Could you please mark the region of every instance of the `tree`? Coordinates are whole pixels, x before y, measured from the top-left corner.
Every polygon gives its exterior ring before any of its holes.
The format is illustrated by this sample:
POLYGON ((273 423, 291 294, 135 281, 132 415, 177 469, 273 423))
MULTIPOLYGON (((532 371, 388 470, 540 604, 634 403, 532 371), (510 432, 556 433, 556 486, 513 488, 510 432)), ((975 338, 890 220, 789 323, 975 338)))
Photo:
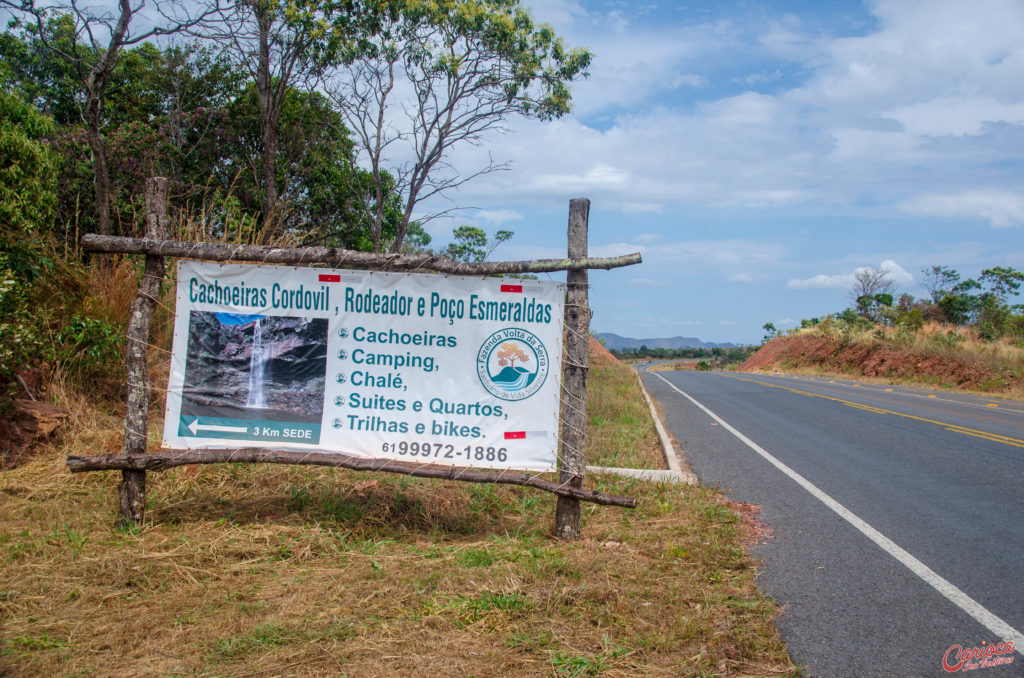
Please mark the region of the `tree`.
POLYGON ((971 323, 978 307, 978 298, 973 292, 981 288, 980 283, 973 279, 967 279, 956 284, 945 293, 938 303, 949 322, 955 325, 966 325, 971 323))
POLYGON ((766 344, 772 339, 780 335, 780 331, 776 329, 776 328, 772 322, 766 322, 761 328, 766 332, 762 340, 762 344, 766 344))
MULTIPOLYGON (((362 206, 372 229, 374 251, 400 251, 419 203, 441 195, 481 175, 507 168, 492 161, 470 174, 460 174, 445 160, 455 146, 480 143, 487 133, 501 130, 503 122, 514 115, 550 120, 570 112, 570 82, 585 76, 592 56, 586 49, 568 49, 548 25, 536 26, 517 0, 440 0, 428 3, 411 0, 391 1, 375 19, 373 34, 363 34, 358 51, 328 81, 331 94, 360 147, 360 161, 366 163, 374 185, 357 193, 376 197, 362 206), (385 242, 381 207, 385 166, 396 156, 408 159, 391 167, 396 189, 405 205, 392 241, 385 242), (408 98, 397 112, 394 100, 408 92, 408 98)), ((417 218, 421 226, 450 209, 417 218)))
POLYGON ((1018 294, 1024 278, 1024 274, 1009 267, 995 267, 982 270, 979 283, 988 289, 978 296, 975 306, 975 321, 980 335, 983 339, 991 341, 1012 332, 1015 324, 1013 310, 1008 303, 1007 297, 1018 294))
POLYGON ((857 299, 857 312, 863 317, 873 321, 885 320, 891 309, 894 300, 892 294, 888 293, 878 293, 873 295, 863 295, 857 299))
POLYGON ((5 6, 30 25, 30 29, 45 48, 64 61, 74 76, 82 97, 80 113, 84 123, 93 167, 97 230, 105 235, 111 232, 109 196, 110 186, 107 151, 103 133, 104 111, 110 79, 124 49, 162 35, 167 35, 187 29, 210 15, 217 7, 205 8, 191 14, 180 5, 169 0, 156 4, 157 15, 151 28, 136 32, 131 24, 140 13, 145 3, 133 4, 131 0, 118 0, 114 14, 74 0, 0 0, 0 6, 5 6), (49 20, 59 16, 56 24, 49 20))
POLYGON ((465 225, 453 229, 453 241, 449 244, 447 252, 448 256, 459 261, 472 262, 483 262, 497 246, 513 237, 514 232, 506 230, 498 230, 490 242, 487 235, 481 228, 465 225))
POLYGON ((56 201, 56 159, 44 140, 53 130, 53 122, 19 96, 0 87, 0 386, 13 380, 18 371, 26 365, 41 362, 40 358, 54 343, 46 314, 38 312, 40 292, 38 282, 47 280, 42 272, 54 266, 44 242, 53 218, 56 201))
POLYGON ((225 168, 228 172, 242 170, 238 178, 225 174, 221 179, 223 186, 234 180, 232 190, 250 214, 260 215, 264 240, 276 233, 287 233, 306 244, 329 245, 364 250, 369 244, 357 199, 348 189, 354 182, 346 176, 351 167, 352 140, 347 136, 337 113, 322 94, 291 88, 284 92, 277 117, 276 148, 274 155, 274 183, 281 190, 273 221, 267 223, 264 164, 265 157, 263 118, 256 87, 249 83, 228 109, 230 135, 225 150, 227 154, 225 168))
MULTIPOLYGON (((239 0, 221 13, 219 22, 207 27, 203 36, 220 42, 236 64, 247 73, 254 88, 259 112, 260 162, 263 221, 265 227, 277 220, 282 212, 278 162, 282 117, 286 104, 294 91, 312 92, 326 69, 340 57, 342 48, 350 40, 351 16, 347 10, 354 4, 329 0, 239 0)), ((336 133, 345 135, 343 128, 336 133)))
POLYGON ((854 281, 850 291, 850 297, 855 303, 859 304, 862 297, 868 297, 873 298, 877 295, 882 294, 892 295, 896 288, 896 283, 890 277, 889 271, 885 269, 876 269, 867 265, 856 270, 854 274, 854 281))
POLYGON ((982 270, 980 280, 983 285, 988 287, 989 291, 1000 299, 1005 301, 1006 297, 1017 294, 1024 279, 1024 273, 1009 267, 995 267, 982 270))
POLYGON ((921 284, 929 294, 933 302, 937 304, 960 280, 960 275, 956 270, 946 266, 936 265, 922 270, 922 280, 921 284))
POLYGON ((55 131, 53 122, 17 95, 0 89, 0 251, 6 252, 49 230, 54 214, 56 202, 56 159, 44 140, 55 131))

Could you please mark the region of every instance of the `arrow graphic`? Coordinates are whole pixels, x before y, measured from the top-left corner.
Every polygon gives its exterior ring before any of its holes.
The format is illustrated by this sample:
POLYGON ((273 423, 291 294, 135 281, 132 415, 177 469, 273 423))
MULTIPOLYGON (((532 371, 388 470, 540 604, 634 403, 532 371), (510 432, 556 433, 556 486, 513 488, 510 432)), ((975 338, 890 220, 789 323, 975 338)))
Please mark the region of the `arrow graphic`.
POLYGON ((248 427, 239 427, 218 425, 200 424, 197 417, 192 423, 188 425, 188 429, 195 435, 200 431, 220 432, 231 433, 239 433, 243 434, 248 432, 248 427))

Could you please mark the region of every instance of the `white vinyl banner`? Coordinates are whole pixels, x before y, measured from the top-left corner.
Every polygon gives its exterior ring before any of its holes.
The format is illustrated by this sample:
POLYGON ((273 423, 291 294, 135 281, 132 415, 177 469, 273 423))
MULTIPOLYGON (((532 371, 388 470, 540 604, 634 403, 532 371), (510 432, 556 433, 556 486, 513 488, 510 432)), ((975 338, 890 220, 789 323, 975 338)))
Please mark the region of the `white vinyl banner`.
POLYGON ((303 449, 451 465, 545 471, 555 469, 560 393, 564 283, 546 281, 209 263, 185 261, 179 263, 176 315, 163 444, 173 448, 263 447, 281 449, 303 449))

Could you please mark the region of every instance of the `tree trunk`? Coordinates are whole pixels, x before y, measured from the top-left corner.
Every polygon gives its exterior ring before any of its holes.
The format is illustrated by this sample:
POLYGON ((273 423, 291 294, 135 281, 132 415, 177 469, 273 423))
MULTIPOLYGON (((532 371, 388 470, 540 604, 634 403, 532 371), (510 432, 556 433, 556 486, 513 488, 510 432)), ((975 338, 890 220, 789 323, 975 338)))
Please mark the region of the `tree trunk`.
MULTIPOLYGON (((138 293, 132 304, 127 332, 127 377, 128 387, 123 450, 125 455, 145 454, 148 440, 149 381, 147 359, 151 320, 164 275, 164 257, 148 255, 138 293)), ((139 525, 144 517, 146 477, 145 471, 124 469, 119 492, 119 526, 139 525)), ((167 178, 151 178, 146 184, 147 236, 154 239, 164 236, 167 229, 167 207, 166 202, 167 178)))
MULTIPOLYGON (((559 479, 562 484, 575 489, 581 489, 585 470, 585 439, 590 309, 588 303, 588 273, 586 269, 568 271, 565 313, 565 337, 560 438, 562 442, 559 460, 559 479)), ((588 220, 590 203, 588 199, 572 199, 570 203, 568 230, 568 254, 570 260, 586 259, 588 251, 588 220)), ((580 534, 581 510, 579 500, 570 496, 560 495, 557 502, 555 536, 564 541, 576 540, 580 534)))
POLYGON ((109 235, 113 232, 111 226, 109 197, 110 193, 110 183, 104 142, 100 127, 100 100, 92 95, 88 95, 89 100, 86 107, 86 139, 91 151, 94 176, 94 197, 97 221, 97 232, 104 235, 109 235))
POLYGON ((269 237, 267 229, 273 222, 279 197, 276 175, 276 163, 279 141, 278 129, 279 103, 275 101, 270 62, 270 48, 269 44, 272 21, 255 3, 252 8, 256 15, 259 31, 259 60, 256 77, 257 94, 260 113, 260 125, 263 148, 262 168, 264 189, 263 224, 265 230, 264 237, 269 237))
POLYGON ((128 26, 134 12, 129 0, 119 0, 119 19, 113 30, 107 47, 90 71, 84 84, 86 99, 84 116, 86 127, 86 138, 92 155, 94 176, 94 195, 97 217, 97 231, 106 236, 112 233, 110 213, 110 182, 105 145, 101 130, 103 105, 107 83, 127 32, 128 26))

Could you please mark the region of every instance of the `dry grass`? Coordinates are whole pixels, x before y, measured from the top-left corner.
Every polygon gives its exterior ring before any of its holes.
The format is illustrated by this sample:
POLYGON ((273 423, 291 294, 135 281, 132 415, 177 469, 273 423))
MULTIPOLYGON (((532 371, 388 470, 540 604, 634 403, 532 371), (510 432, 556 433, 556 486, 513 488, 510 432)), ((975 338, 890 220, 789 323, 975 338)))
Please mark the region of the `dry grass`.
POLYGON ((973 328, 956 328, 931 322, 914 334, 899 328, 880 327, 852 332, 839 330, 823 323, 819 326, 789 332, 779 343, 770 343, 744 365, 745 369, 784 368, 787 372, 830 375, 889 383, 897 383, 1019 399, 1024 398, 1024 346, 1009 337, 994 341, 982 341, 973 328), (814 344, 815 340, 829 342, 827 346, 814 344))
POLYGON ((696 359, 691 360, 686 360, 676 361, 661 363, 649 367, 648 370, 652 372, 669 371, 680 371, 678 370, 692 371, 696 370, 696 366, 700 360, 696 359))
MULTIPOLYGON (((878 326, 874 328, 858 330, 842 335, 848 340, 857 343, 874 343, 882 340, 909 348, 928 349, 970 359, 988 360, 1010 367, 1024 367, 1024 345, 1012 337, 1005 337, 992 341, 982 340, 974 327, 954 327, 940 323, 929 322, 916 332, 909 332, 900 328, 878 326)), ((819 326, 795 330, 791 334, 818 334, 835 338, 840 336, 841 332, 824 330, 819 326)))
MULTIPOLYGON (((211 466, 149 474, 147 522, 136 530, 115 531, 117 473, 68 474, 63 465, 67 454, 120 450, 120 421, 65 393, 73 412, 73 429, 63 444, 41 449, 29 463, 0 475, 0 676, 312 676, 469 675, 612 676, 796 675, 772 622, 776 606, 759 595, 753 580, 754 564, 741 548, 742 522, 714 490, 686 485, 657 485, 609 476, 588 477, 587 486, 640 498, 639 508, 631 511, 584 504, 583 540, 567 545, 550 538, 555 498, 526 488, 448 483, 334 469, 240 465, 211 466)), ((595 369, 590 386, 602 388, 604 367, 595 369)))
POLYGON ((641 390, 636 372, 617 360, 592 337, 590 344, 590 369, 587 394, 587 464, 610 467, 666 469, 664 456, 656 430, 650 416, 650 410, 641 390))

